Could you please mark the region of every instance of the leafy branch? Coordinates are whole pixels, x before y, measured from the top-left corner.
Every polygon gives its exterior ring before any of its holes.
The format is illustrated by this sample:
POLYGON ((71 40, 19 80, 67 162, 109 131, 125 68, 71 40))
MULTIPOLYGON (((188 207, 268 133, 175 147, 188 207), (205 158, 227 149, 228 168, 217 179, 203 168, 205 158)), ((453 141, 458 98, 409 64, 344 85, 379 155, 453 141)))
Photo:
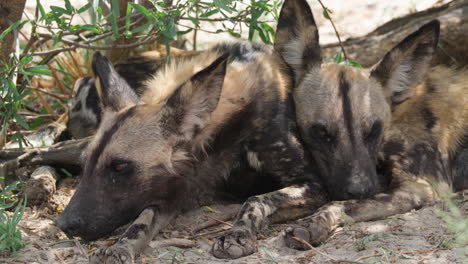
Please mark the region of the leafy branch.
POLYGON ((321 0, 317 0, 322 7, 323 11, 323 16, 328 20, 329 20, 334 30, 335 34, 337 37, 341 50, 341 52, 339 52, 335 55, 334 60, 337 63, 342 63, 349 66, 355 66, 353 67, 363 68, 359 63, 349 58, 346 52, 342 41, 338 31, 330 15, 334 12, 328 8, 323 4, 321 0))
MULTIPOLYGON (((9 34, 22 35, 26 41, 16 53, 0 62, 0 142, 18 140, 20 148, 27 143, 21 132, 37 128, 43 122, 51 119, 43 119, 44 115, 58 116, 66 111, 66 100, 71 94, 71 88, 76 79, 85 75, 87 71, 86 65, 90 60, 90 50, 105 50, 113 53, 117 49, 128 51, 150 49, 150 44, 165 44, 168 51, 171 42, 189 33, 198 31, 212 34, 227 33, 235 37, 240 37, 243 30, 247 30, 249 39, 259 38, 266 43, 273 43, 274 31, 270 23, 277 19, 279 9, 283 1, 279 0, 270 1, 264 0, 215 0, 211 1, 193 0, 150 0, 144 1, 139 4, 127 1, 126 6, 119 6, 123 1, 111 0, 101 0, 106 6, 96 5, 97 1, 92 1, 82 6, 74 6, 72 0, 64 0, 60 6, 50 6, 50 12, 41 4, 46 0, 36 0, 36 9, 34 17, 28 17, 24 20, 12 21, 7 29, 0 33, 0 42, 9 34), (51 79, 56 86, 48 88, 35 86, 36 80, 51 79), (76 22, 84 13, 90 13, 91 17, 90 21, 76 22), (26 24, 31 26, 31 34, 23 34, 23 28, 26 24), (203 27, 210 22, 213 29, 203 27), (8 139, 1 140, 1 135, 8 135, 8 139), (36 119, 30 118, 36 114, 36 119)), ((197 38, 193 37, 193 46, 196 47, 197 38)))

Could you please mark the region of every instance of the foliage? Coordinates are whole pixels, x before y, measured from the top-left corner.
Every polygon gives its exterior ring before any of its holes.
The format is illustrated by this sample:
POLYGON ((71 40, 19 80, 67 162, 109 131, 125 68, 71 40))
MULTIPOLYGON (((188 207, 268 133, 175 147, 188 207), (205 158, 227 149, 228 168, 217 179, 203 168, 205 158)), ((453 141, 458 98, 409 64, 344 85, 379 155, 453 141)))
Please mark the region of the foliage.
POLYGON ((15 252, 26 245, 22 242, 22 238, 20 230, 17 229, 17 225, 23 215, 25 209, 26 203, 26 199, 18 199, 14 192, 19 188, 19 182, 14 182, 2 190, 0 188, 0 252, 6 252, 4 251, 15 252), (12 216, 11 216, 5 211, 8 209, 14 209, 12 216))
POLYGON ((335 32, 335 34, 337 38, 340 45, 341 51, 337 52, 334 58, 334 62, 340 64, 342 64, 359 68, 363 68, 359 63, 355 61, 350 59, 347 55, 337 29, 330 15, 334 12, 333 11, 324 5, 321 0, 317 0, 322 7, 322 13, 325 19, 329 20, 335 32))
MULTIPOLYGON (((156 42, 165 44, 168 51, 170 43, 178 38, 191 32, 202 31, 215 34, 226 33, 239 38, 243 30, 247 30, 249 39, 259 38, 266 43, 273 43, 274 30, 270 24, 278 18, 278 10, 283 1, 251 0, 208 1, 196 0, 149 0, 142 5, 131 2, 121 11, 118 0, 94 0, 83 6, 74 6, 70 0, 64 0, 62 6, 51 6, 48 13, 43 5, 44 0, 37 0, 37 16, 12 23, 10 27, 0 33, 0 43, 7 34, 21 33, 25 24, 33 27, 29 36, 22 34, 27 42, 7 61, 1 62, 0 77, 0 137, 7 135, 9 140, 16 140, 20 143, 27 143, 23 138, 23 132, 33 129, 45 121, 55 120, 58 116, 66 111, 66 101, 71 95, 71 87, 76 79, 87 74, 89 59, 92 50, 135 49, 144 50, 147 46, 156 42), (48 89, 35 86, 34 78, 43 78, 55 82, 55 87, 48 89), (91 13, 91 21, 76 22, 86 12, 91 13), (214 30, 205 30, 201 24, 211 23, 214 30), (99 3, 101 2, 110 6, 109 12, 99 3), (271 17, 271 21, 264 20, 271 17)), ((196 37, 192 46, 196 47, 196 37)), ((4 145, 0 141, 0 148, 4 145)))

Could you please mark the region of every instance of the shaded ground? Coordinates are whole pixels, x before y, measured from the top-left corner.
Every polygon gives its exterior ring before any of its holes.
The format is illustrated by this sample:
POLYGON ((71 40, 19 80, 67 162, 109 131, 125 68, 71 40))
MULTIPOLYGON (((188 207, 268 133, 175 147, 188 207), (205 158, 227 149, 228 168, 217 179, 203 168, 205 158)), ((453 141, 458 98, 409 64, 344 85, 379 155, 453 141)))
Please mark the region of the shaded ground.
MULTIPOLYGON (((337 230, 325 244, 315 249, 303 252, 285 248, 280 231, 288 225, 272 225, 259 236, 258 252, 250 256, 232 261, 216 259, 209 253, 213 239, 230 226, 232 215, 239 209, 239 205, 230 205, 207 207, 196 210, 178 218, 172 226, 165 229, 137 261, 137 263, 243 263, 247 264, 256 263, 351 263, 344 260, 366 263, 412 263, 416 264, 431 263, 468 263, 468 248, 449 248, 454 235, 449 231, 437 212, 443 208, 440 203, 420 210, 398 215, 379 221, 353 224, 337 230)), ((29 244, 14 256, 0 258, 0 263, 87 263, 87 255, 101 245, 111 245, 116 239, 104 240, 89 244, 69 239, 55 226, 54 221, 56 212, 48 209, 32 209, 28 208, 20 224, 24 240, 29 244)), ((67 203, 72 194, 76 179, 67 179, 59 184, 58 192, 53 197, 59 211, 67 203)), ((468 217, 468 199, 460 204, 464 215, 468 217)))

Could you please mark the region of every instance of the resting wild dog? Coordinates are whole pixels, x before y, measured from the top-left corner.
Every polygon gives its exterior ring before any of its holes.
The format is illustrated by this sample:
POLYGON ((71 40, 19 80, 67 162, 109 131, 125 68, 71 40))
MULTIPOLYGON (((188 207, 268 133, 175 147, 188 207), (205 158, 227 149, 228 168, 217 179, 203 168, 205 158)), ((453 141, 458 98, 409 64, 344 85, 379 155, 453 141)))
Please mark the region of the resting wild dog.
MULTIPOLYGON (((297 210, 306 213, 326 202, 326 196, 308 160, 296 135, 290 79, 280 58, 273 55, 270 47, 243 42, 219 45, 190 59, 167 66, 146 83, 147 89, 140 98, 117 73, 107 60, 97 52, 92 60, 96 86, 104 112, 98 131, 83 157, 84 164, 83 175, 75 194, 57 221, 60 228, 70 235, 77 235, 87 240, 93 240, 108 234, 121 225, 134 221, 116 244, 108 248, 95 251, 90 262, 130 262, 146 245, 156 232, 181 211, 201 206, 228 193, 249 196, 253 193, 274 191, 247 199, 232 228, 213 245, 213 255, 223 258, 235 258, 250 254, 255 250, 256 233, 264 224, 268 216, 286 210, 297 210)), ((289 212, 285 217, 294 217, 289 212)))
MULTIPOLYGON (((92 77, 79 78, 75 83, 72 97, 68 103, 69 106, 67 127, 73 138, 77 139, 86 137, 95 134, 101 120, 102 112, 94 82, 92 77)), ((115 65, 116 70, 127 82, 130 86, 138 95, 142 95, 146 87, 143 83, 150 78, 165 64, 166 56, 165 47, 161 47, 153 51, 145 52, 119 63, 115 65)), ((171 47, 171 60, 176 61, 187 59, 197 54, 197 52, 180 50, 171 47)))
POLYGON ((432 21, 407 37, 385 55, 373 69, 365 70, 343 65, 322 63, 316 24, 306 0, 287 0, 282 9, 278 26, 275 47, 294 72, 295 84, 293 94, 300 133, 331 196, 342 200, 352 198, 364 198, 376 193, 390 180, 389 190, 366 200, 350 200, 330 203, 317 211, 305 227, 289 228, 286 233, 286 241, 291 247, 304 248, 303 244, 298 244, 291 236, 298 236, 313 244, 320 244, 333 229, 347 221, 360 221, 373 220, 419 208, 428 202, 439 199, 438 187, 449 186, 455 191, 468 188, 468 72, 457 72, 441 66, 430 68, 430 62, 437 45, 439 34, 439 21, 432 21))

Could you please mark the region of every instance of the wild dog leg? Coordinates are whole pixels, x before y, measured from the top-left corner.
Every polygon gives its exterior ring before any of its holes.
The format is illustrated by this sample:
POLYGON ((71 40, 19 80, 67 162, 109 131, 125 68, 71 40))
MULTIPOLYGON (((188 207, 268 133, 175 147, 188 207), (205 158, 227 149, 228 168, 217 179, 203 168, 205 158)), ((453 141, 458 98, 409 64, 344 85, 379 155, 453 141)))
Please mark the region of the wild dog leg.
MULTIPOLYGON (((256 234, 266 223, 269 217, 276 213, 282 214, 281 218, 284 220, 286 214, 283 210, 291 211, 299 209, 298 211, 305 215, 312 212, 312 209, 316 208, 317 204, 323 204, 320 200, 324 197, 315 194, 307 184, 287 187, 273 192, 251 197, 246 201, 240 211, 232 228, 215 242, 213 246, 213 255, 219 258, 234 259, 251 254, 256 251, 256 234)), ((295 214, 288 214, 292 217, 298 217, 297 211, 295 214)))
POLYGON ((291 237, 298 237, 308 242, 312 245, 317 246, 326 240, 334 229, 346 223, 353 222, 371 221, 397 214, 420 208, 426 203, 438 199, 438 195, 430 183, 422 179, 417 179, 401 183, 399 187, 388 193, 383 193, 375 195, 372 199, 339 201, 329 203, 322 207, 308 219, 298 227, 291 227, 286 230, 284 239, 288 247, 303 250, 309 248, 305 245, 291 237))
POLYGON ((172 219, 173 215, 161 213, 155 208, 146 208, 139 216, 128 228, 117 243, 107 248, 100 248, 93 252, 89 260, 91 264, 104 263, 110 264, 119 263, 133 263, 135 256, 139 255, 143 249, 147 246, 157 232, 166 225, 172 219))

